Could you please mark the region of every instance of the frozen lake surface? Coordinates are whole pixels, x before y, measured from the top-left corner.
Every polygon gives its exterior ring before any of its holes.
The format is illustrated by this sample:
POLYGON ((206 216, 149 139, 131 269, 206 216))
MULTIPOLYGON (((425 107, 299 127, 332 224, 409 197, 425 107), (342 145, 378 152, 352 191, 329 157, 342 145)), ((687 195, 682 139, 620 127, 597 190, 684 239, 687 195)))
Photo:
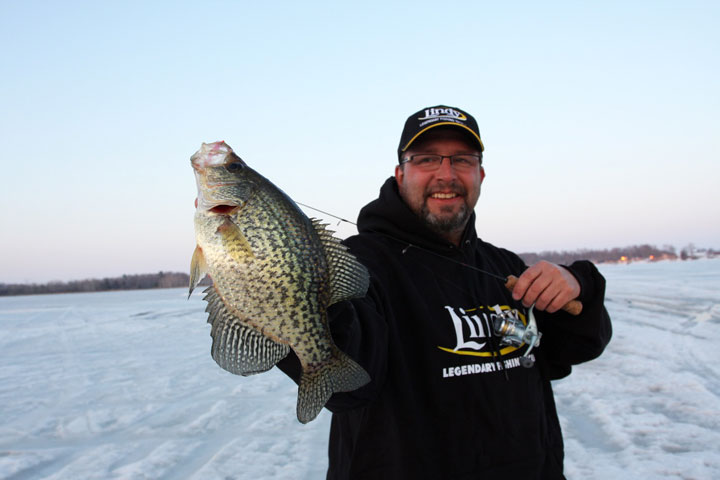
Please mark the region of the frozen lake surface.
MULTIPOLYGON (((324 479, 330 414, 325 411, 310 424, 302 425, 295 419, 296 385, 276 370, 252 377, 236 377, 220 369, 210 357, 210 337, 201 293, 187 299, 183 289, 0 298, 0 479, 324 479)), ((566 442, 566 474, 569 479, 720 479, 720 259, 683 262, 600 266, 608 281, 607 306, 613 320, 614 338, 602 358, 576 367, 569 378, 553 383, 566 442)))

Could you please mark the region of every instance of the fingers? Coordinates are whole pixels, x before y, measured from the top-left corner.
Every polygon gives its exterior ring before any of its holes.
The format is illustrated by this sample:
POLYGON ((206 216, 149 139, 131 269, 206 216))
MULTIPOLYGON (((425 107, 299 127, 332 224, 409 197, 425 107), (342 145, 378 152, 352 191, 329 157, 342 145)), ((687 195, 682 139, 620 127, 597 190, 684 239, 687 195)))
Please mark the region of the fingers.
POLYGON ((569 291, 558 286, 553 292, 546 292, 540 297, 536 303, 536 308, 542 311, 546 311, 550 313, 553 313, 561 309, 568 302, 573 299, 570 296, 569 291))
POLYGON ((580 285, 572 274, 564 268, 546 261, 542 261, 528 268, 518 279, 512 293, 514 300, 520 300, 525 307, 529 307, 534 304, 536 309, 553 313, 559 310, 568 302, 580 295, 580 285))
POLYGON ((527 269, 518 279, 513 290, 512 295, 515 300, 521 300, 524 306, 528 307, 534 303, 538 297, 547 286, 547 279, 539 279, 542 275, 542 269, 536 264, 527 269))

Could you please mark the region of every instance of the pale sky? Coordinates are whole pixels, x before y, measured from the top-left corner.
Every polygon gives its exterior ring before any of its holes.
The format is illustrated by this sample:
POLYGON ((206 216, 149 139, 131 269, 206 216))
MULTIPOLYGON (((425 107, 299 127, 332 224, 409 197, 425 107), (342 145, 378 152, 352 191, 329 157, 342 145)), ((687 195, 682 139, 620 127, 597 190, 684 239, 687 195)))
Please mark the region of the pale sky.
MULTIPOLYGON (((205 142, 224 140, 248 163, 296 200, 353 220, 394 169, 400 132, 408 114, 439 103, 462 108, 476 116, 485 146, 486 178, 477 210, 479 235, 486 241, 519 252, 624 246, 642 243, 720 248, 720 60, 720 1, 524 2, 449 1, 445 2, 139 2, 4 1, 0 2, 0 130, 3 164, 0 216, 0 283, 38 282, 166 271, 187 271, 194 244, 193 203, 196 193, 189 157, 205 142)), ((340 224, 342 236, 353 230, 340 224)))

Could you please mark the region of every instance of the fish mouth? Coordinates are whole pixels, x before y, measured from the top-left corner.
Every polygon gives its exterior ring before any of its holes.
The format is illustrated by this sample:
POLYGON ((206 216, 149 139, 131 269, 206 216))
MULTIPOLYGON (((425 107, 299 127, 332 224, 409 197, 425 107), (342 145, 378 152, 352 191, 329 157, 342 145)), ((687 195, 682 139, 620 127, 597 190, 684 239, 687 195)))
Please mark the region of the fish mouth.
POLYGON ((210 208, 209 211, 217 215, 225 215, 225 216, 233 214, 239 207, 236 205, 220 204, 210 208))
POLYGON ((203 191, 200 191, 196 200, 196 209, 216 215, 222 216, 226 216, 234 214, 236 210, 240 208, 240 205, 228 199, 219 199, 207 198, 203 191))

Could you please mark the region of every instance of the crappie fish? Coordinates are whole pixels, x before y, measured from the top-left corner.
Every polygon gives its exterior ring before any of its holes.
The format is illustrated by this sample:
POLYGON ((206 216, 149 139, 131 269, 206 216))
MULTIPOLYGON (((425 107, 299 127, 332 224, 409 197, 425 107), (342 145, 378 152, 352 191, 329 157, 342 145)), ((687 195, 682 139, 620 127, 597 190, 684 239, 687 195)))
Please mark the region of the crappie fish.
POLYGON ((206 290, 212 340, 212 358, 224 369, 238 375, 250 375, 269 370, 292 349, 300 360, 303 372, 298 386, 297 417, 300 422, 307 423, 317 416, 333 392, 353 391, 371 381, 368 373, 334 344, 328 326, 327 307, 336 302, 365 295, 369 282, 368 270, 317 220, 309 219, 286 194, 250 167, 224 142, 204 144, 191 158, 198 189, 195 225, 197 244, 191 263, 190 293, 207 272, 214 284, 206 290))

